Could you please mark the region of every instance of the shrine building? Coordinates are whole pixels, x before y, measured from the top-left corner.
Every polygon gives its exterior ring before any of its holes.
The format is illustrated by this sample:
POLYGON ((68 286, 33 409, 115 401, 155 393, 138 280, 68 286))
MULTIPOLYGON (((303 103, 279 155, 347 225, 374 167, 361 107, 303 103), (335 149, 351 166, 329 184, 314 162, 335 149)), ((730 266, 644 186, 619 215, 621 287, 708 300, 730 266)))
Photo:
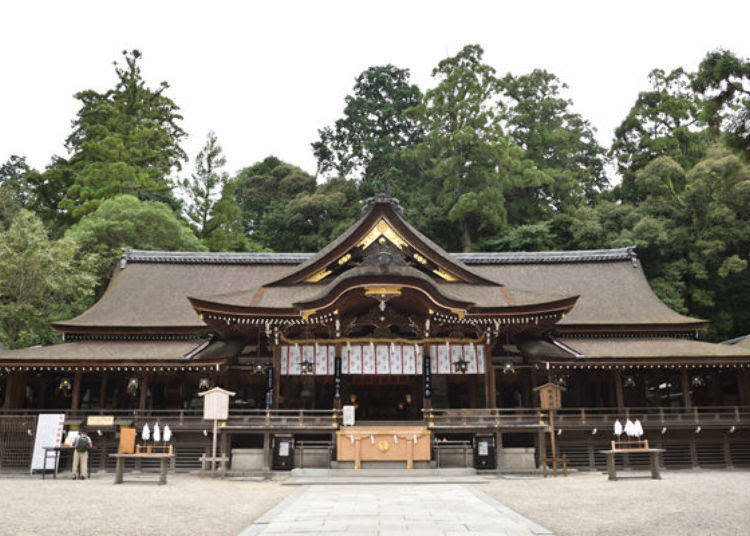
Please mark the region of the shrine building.
MULTIPOLYGON (((395 453, 399 434, 424 429, 427 445, 420 445, 422 460, 434 464, 442 446, 470 446, 478 435, 494 437, 501 470, 515 463, 537 465, 549 448, 547 413, 541 410, 535 388, 550 381, 565 387, 556 417, 557 445, 573 467, 593 469, 605 464, 597 451, 609 444, 614 419, 639 418, 652 445, 663 447, 666 467, 750 466, 750 343, 714 344, 697 340, 709 322, 676 313, 659 300, 649 286, 634 248, 560 252, 448 253, 407 223, 397 200, 380 193, 366 202, 360 220, 318 253, 204 253, 126 250, 101 300, 79 316, 52 324, 65 341, 57 345, 0 351, 0 468, 28 467, 31 440, 28 433, 40 412, 65 413, 67 426, 85 425, 91 415, 113 415, 113 426, 98 430, 91 469, 111 467, 107 455, 117 448, 118 427, 157 422, 171 426, 179 469, 194 468, 209 446, 199 393, 215 385, 233 392, 228 419, 221 424, 221 448, 235 466, 246 452, 262 451, 262 467, 270 468, 270 453, 278 436, 295 440, 298 466, 343 463, 342 446, 336 447, 345 405, 354 408, 353 443, 356 427, 372 427, 394 437, 377 448, 395 453)), ((443 460, 461 464, 454 448, 443 460)), ((627 463, 643 463, 635 456, 627 463)))

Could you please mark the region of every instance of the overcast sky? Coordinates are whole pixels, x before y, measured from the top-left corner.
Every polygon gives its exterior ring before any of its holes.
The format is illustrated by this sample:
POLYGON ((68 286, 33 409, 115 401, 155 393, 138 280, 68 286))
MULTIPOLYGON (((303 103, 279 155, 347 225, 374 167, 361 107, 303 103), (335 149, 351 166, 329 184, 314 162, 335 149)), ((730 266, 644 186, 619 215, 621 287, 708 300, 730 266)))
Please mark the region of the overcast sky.
POLYGON ((106 89, 114 83, 113 63, 124 49, 142 49, 144 76, 154 85, 163 79, 171 83, 170 95, 182 109, 185 129, 190 135, 184 147, 192 159, 210 130, 215 130, 226 153, 230 172, 273 154, 313 173, 316 165, 309 144, 317 139, 317 130, 338 118, 356 76, 370 65, 391 63, 411 70, 414 79, 423 89, 431 85, 430 71, 438 61, 458 51, 464 44, 479 43, 485 48, 485 59, 500 72, 523 73, 540 66, 553 72, 569 85, 576 110, 597 127, 600 141, 606 146, 640 90, 646 89, 647 73, 653 68, 695 67, 708 50, 724 47, 743 57, 750 56, 750 2, 702 1, 551 2, 395 1, 328 1, 240 3, 214 1, 42 2, 28 1, 4 2, 0 7, 0 53, 3 77, 0 86, 0 162, 12 153, 26 155, 33 166, 44 167, 53 154, 64 154, 63 144, 78 106, 72 94, 84 88, 106 89))

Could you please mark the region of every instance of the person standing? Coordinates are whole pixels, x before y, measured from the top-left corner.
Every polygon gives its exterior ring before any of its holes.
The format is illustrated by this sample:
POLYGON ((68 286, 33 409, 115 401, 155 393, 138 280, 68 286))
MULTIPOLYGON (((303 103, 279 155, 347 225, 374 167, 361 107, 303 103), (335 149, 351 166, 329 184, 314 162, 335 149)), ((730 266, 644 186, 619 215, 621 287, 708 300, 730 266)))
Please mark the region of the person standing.
POLYGON ((91 438, 87 434, 85 430, 81 430, 74 444, 73 465, 72 469, 73 475, 73 479, 84 479, 88 478, 88 454, 93 445, 91 438))

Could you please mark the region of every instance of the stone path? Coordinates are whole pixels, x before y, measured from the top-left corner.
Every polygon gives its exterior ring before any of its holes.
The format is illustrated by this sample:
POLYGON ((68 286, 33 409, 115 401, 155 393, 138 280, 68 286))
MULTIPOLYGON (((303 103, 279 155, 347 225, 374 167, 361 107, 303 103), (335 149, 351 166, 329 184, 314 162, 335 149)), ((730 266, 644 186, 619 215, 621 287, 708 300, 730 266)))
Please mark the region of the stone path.
POLYGON ((552 533, 514 512, 478 490, 476 485, 449 484, 391 485, 325 485, 303 486, 241 533, 241 536, 345 535, 349 536, 370 535, 462 535, 497 535, 516 536, 551 535, 552 533))

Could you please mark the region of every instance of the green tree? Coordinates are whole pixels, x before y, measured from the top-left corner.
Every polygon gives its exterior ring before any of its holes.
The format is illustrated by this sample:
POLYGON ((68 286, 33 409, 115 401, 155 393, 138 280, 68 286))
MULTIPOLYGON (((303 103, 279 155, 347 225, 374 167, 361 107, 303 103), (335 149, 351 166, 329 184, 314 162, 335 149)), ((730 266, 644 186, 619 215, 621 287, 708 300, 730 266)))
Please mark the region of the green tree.
POLYGON ((318 186, 313 192, 300 193, 290 199, 275 203, 270 208, 262 217, 256 237, 263 245, 275 251, 318 251, 338 236, 357 220, 360 212, 359 191, 355 181, 342 178, 333 178, 318 186))
POLYGON ((610 152, 623 179, 621 190, 623 199, 632 201, 639 199, 640 194, 634 186, 635 174, 657 156, 669 156, 687 170, 705 155, 707 138, 700 120, 701 101, 691 88, 691 77, 682 67, 668 73, 658 68, 649 73, 650 90, 641 92, 625 119, 615 131, 615 136, 610 152))
POLYGON ((262 217, 272 206, 285 203, 300 193, 312 194, 316 187, 316 179, 298 167, 285 163, 272 155, 263 160, 241 170, 231 179, 232 189, 242 212, 242 219, 245 232, 251 237, 257 232, 262 217))
POLYGON ((741 58, 726 50, 718 50, 709 53, 701 62, 692 82, 692 87, 703 96, 702 118, 707 123, 712 134, 715 138, 725 133, 729 145, 744 152, 746 157, 750 159, 750 60, 741 58))
POLYGON ((561 92, 568 88, 555 75, 544 70, 537 69, 523 76, 506 75, 501 82, 503 92, 507 102, 507 129, 509 134, 525 151, 525 156, 550 177, 551 182, 543 185, 539 192, 527 192, 542 203, 541 212, 550 204, 557 212, 576 207, 583 203, 592 203, 598 193, 608 185, 604 172, 605 151, 596 140, 594 127, 580 115, 571 111, 572 101, 562 96, 561 92))
POLYGON ((750 275, 747 269, 747 253, 750 249, 750 168, 736 155, 720 147, 712 147, 706 157, 686 171, 676 160, 668 156, 658 157, 641 169, 634 177, 634 185, 643 196, 637 204, 601 202, 594 208, 586 207, 578 212, 571 228, 574 247, 588 248, 636 245, 650 284, 658 296, 674 310, 697 317, 710 319, 713 323, 706 337, 714 340, 721 340, 746 332, 746 323, 750 318, 750 275))
POLYGON ((144 200, 155 200, 169 203, 176 210, 180 205, 172 193, 170 174, 180 169, 186 156, 180 145, 185 133, 179 124, 182 119, 178 107, 165 93, 170 84, 163 82, 156 88, 149 88, 144 81, 139 63, 142 54, 137 50, 123 52, 124 64, 115 63, 116 83, 114 88, 103 92, 92 90, 81 91, 74 96, 82 103, 73 124, 73 130, 65 144, 71 156, 67 160, 60 159, 44 173, 64 174, 71 182, 58 206, 76 219, 96 210, 102 200, 121 194, 133 194, 144 200))
POLYGON ((221 197, 211 208, 210 216, 204 228, 203 237, 203 243, 211 251, 262 251, 262 246, 245 234, 242 217, 242 210, 236 198, 234 191, 235 184, 230 182, 224 185, 221 197))
POLYGON ((206 235, 206 227, 217 199, 228 179, 227 173, 223 171, 226 161, 222 149, 214 132, 208 132, 206 142, 196 158, 195 165, 195 170, 191 177, 185 179, 180 183, 187 198, 185 213, 189 221, 197 230, 197 235, 203 239, 206 235))
POLYGON ((7 161, 0 168, 0 230, 4 229, 10 222, 15 214, 22 208, 30 206, 32 194, 28 182, 28 176, 31 170, 26 161, 25 157, 21 157, 17 155, 11 155, 7 161))
POLYGON ((84 252, 93 255, 93 264, 98 280, 98 290, 102 292, 111 276, 116 260, 125 249, 188 251, 203 251, 205 247, 192 231, 174 212, 168 205, 154 201, 142 201, 131 195, 125 194, 101 202, 96 211, 84 217, 67 231, 65 236, 76 241, 84 252))
POLYGON ((422 95, 420 88, 410 82, 409 69, 401 69, 389 64, 382 66, 371 66, 357 77, 352 94, 346 96, 343 117, 337 120, 333 126, 319 130, 320 140, 312 144, 314 153, 318 161, 318 172, 362 179, 365 192, 371 194, 374 186, 387 180, 385 174, 394 164, 393 159, 398 150, 416 144, 423 136, 422 125, 406 112, 421 103, 422 95))
POLYGON ((455 56, 442 60, 432 74, 438 81, 437 86, 427 92, 423 104, 414 110, 427 131, 423 141, 406 151, 419 161, 437 219, 429 225, 443 230, 436 238, 447 247, 469 251, 476 240, 498 231, 506 224, 508 211, 505 195, 506 189, 537 187, 549 181, 546 175, 538 171, 531 161, 524 159, 523 150, 502 131, 502 108, 499 99, 499 85, 494 69, 482 61, 483 51, 479 45, 468 45, 455 56))
POLYGON ((31 212, 21 209, 14 217, 8 230, 0 233, 0 343, 10 348, 58 342, 61 338, 50 329, 50 322, 74 316, 90 305, 95 279, 84 263, 77 259, 78 246, 71 238, 65 238, 55 241, 50 239, 41 221, 31 212))

